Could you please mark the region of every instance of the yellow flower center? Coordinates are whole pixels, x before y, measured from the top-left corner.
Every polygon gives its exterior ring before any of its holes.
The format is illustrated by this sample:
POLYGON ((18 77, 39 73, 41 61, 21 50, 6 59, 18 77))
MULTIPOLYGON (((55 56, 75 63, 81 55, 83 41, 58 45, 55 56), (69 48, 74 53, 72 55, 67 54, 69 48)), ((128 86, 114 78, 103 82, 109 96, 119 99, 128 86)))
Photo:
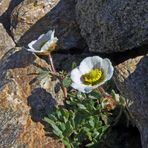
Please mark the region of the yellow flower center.
POLYGON ((84 84, 92 86, 97 84, 98 82, 102 81, 103 77, 104 79, 103 72, 101 69, 97 68, 95 69, 93 69, 87 73, 82 76, 82 80, 84 83, 84 84))

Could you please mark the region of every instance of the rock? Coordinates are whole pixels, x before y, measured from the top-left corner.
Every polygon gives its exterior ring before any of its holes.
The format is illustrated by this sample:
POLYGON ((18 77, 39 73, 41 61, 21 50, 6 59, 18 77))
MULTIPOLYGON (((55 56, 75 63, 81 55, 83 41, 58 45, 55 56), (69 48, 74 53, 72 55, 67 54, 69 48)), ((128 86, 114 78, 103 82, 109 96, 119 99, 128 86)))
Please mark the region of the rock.
POLYGON ((8 8, 11 0, 1 0, 0 3, 0 17, 8 8))
POLYGON ((148 148, 148 55, 144 55, 146 56, 139 56, 135 58, 131 59, 130 59, 120 64, 115 67, 115 71, 114 78, 116 85, 122 94, 126 99, 127 104, 127 108, 132 118, 139 130, 141 135, 141 139, 143 147, 144 148, 148 148))
POLYGON ((8 51, 8 50, 16 46, 15 45, 15 44, 12 39, 8 34, 1 23, 0 24, 0 60, 8 51))
POLYGON ((0 0, 0 24, 1 22, 8 31, 9 31, 10 27, 10 17, 11 13, 14 8, 15 7, 21 2, 24 0, 0 0))
POLYGON ((87 43, 90 49, 90 51, 97 52, 105 53, 118 52, 127 50, 135 48, 147 43, 148 39, 148 12, 148 5, 147 0, 114 0, 110 1, 96 0, 76 0, 77 4, 76 5, 76 14, 78 23, 80 26, 82 36, 83 36, 87 43))
POLYGON ((58 47, 60 49, 80 48, 82 49, 85 45, 80 33, 78 26, 75 19, 75 4, 72 0, 66 1, 68 0, 45 0, 38 0, 32 1, 28 0, 24 0, 19 6, 15 8, 12 14, 11 21, 11 31, 15 41, 16 41, 19 46, 23 46, 27 47, 27 44, 33 40, 38 38, 40 34, 46 33, 48 30, 55 29, 56 35, 59 38, 58 47))
POLYGON ((62 148, 63 146, 59 141, 52 138, 48 136, 46 136, 42 119, 46 114, 57 102, 60 103, 63 97, 63 93, 60 89, 55 94, 55 84, 59 83, 56 81, 51 81, 51 77, 46 77, 40 80, 36 79, 37 75, 40 71, 41 68, 48 68, 49 66, 45 61, 39 58, 33 54, 24 49, 18 48, 11 50, 4 56, 0 62, 0 104, 0 126, 1 124, 0 133, 0 147, 19 147, 34 148, 39 147, 62 148))

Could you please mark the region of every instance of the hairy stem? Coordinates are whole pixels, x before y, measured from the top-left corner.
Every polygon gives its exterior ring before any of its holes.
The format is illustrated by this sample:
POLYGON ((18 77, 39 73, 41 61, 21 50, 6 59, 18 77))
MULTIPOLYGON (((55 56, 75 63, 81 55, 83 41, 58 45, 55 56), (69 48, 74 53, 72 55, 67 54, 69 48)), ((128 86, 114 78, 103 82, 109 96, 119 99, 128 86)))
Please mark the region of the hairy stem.
POLYGON ((67 96, 67 88, 63 86, 62 82, 63 80, 61 77, 56 71, 52 58, 51 54, 50 52, 48 56, 51 67, 51 74, 57 78, 58 78, 61 84, 61 86, 65 99, 67 96))
POLYGON ((55 67, 52 59, 51 53, 50 52, 48 56, 49 60, 52 70, 52 72, 56 73, 55 67))
POLYGON ((99 91, 103 97, 107 97, 112 98, 112 96, 106 92, 102 86, 101 86, 97 89, 99 89, 99 91))

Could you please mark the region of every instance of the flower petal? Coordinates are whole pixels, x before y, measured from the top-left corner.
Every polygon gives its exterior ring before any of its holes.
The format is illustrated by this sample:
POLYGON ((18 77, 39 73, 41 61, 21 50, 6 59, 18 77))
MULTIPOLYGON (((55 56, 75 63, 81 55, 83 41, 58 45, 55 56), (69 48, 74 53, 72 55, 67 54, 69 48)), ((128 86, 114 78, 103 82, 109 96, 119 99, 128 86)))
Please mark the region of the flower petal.
POLYGON ((42 38, 45 34, 41 34, 38 38, 38 40, 42 38))
POLYGON ((29 48, 34 50, 33 45, 37 40, 33 40, 35 41, 30 42, 28 45, 29 48))
POLYGON ((84 74, 88 72, 93 68, 93 63, 92 65, 91 58, 93 57, 88 57, 84 59, 80 64, 79 68, 82 74, 84 74))
POLYGON ((102 59, 102 58, 98 56, 94 56, 92 57, 88 57, 83 60, 80 64, 80 66, 74 69, 71 73, 71 78, 73 82, 71 86, 79 91, 83 92, 84 93, 88 93, 92 91, 94 89, 95 89, 103 84, 112 77, 114 68, 113 67, 109 59, 102 59), (98 82, 98 84, 92 86, 84 84, 83 80, 82 82, 81 79, 82 75, 83 75, 94 69, 97 68, 102 69, 104 75, 104 79, 103 80, 98 82))
POLYGON ((101 57, 97 56, 93 56, 92 58, 92 62, 94 66, 93 68, 97 68, 95 67, 100 68, 101 68, 103 59, 101 57))
POLYGON ((79 69, 77 68, 76 68, 72 70, 71 73, 71 78, 73 82, 80 84, 82 84, 81 79, 82 74, 81 73, 79 69))
POLYGON ((89 93, 94 89, 90 86, 84 85, 85 84, 72 83, 71 86, 72 87, 75 89, 76 89, 81 92, 85 93, 89 93))
POLYGON ((111 79, 111 78, 113 74, 114 69, 109 59, 105 58, 106 59, 103 59, 102 65, 101 69, 102 68, 104 72, 105 78, 107 80, 111 79))
POLYGON ((36 52, 36 50, 30 48, 26 49, 31 52, 36 52))
POLYGON ((34 49, 40 51, 42 46, 48 41, 52 41, 51 40, 54 34, 54 31, 50 30, 45 34, 40 35, 38 39, 32 46, 34 49))
POLYGON ((88 57, 83 60, 80 64, 79 68, 82 74, 84 74, 88 72, 92 69, 96 67, 100 67, 102 63, 102 58, 101 58, 98 56, 94 56, 92 57, 88 57))
MULTIPOLYGON (((50 46, 51 48, 52 44, 56 44, 56 43, 58 40, 58 38, 54 37, 56 38, 52 38, 54 39, 48 41, 42 46, 41 51, 45 51, 50 49, 50 46)), ((53 49, 50 50, 52 51, 53 49)), ((51 51, 48 51, 48 53, 49 52, 51 51)))
MULTIPOLYGON (((51 33, 51 39, 55 38, 54 37, 55 31, 54 29, 51 33)), ((48 32, 47 33, 48 35, 48 32)), ((49 33, 50 33, 50 32, 49 31, 49 33)))

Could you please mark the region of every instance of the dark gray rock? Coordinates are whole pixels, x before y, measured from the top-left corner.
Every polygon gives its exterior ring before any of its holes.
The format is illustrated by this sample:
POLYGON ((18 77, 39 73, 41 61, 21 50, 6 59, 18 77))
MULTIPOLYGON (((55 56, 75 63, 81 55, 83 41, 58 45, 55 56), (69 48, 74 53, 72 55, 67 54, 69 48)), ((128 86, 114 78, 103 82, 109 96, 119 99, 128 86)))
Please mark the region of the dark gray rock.
POLYGON ((140 56, 133 59, 130 59, 120 64, 115 67, 115 71, 114 78, 116 85, 122 94, 125 98, 127 103, 126 105, 132 118, 134 123, 135 123, 139 130, 141 135, 141 139, 143 148, 148 148, 148 55, 144 55, 146 56, 140 56))
POLYGON ((113 52, 123 51, 137 47, 148 43, 148 4, 147 0, 93 0, 77 0, 76 9, 76 13, 78 22, 80 26, 82 36, 85 38, 90 49, 90 51, 98 52, 102 52, 106 53, 113 52))

